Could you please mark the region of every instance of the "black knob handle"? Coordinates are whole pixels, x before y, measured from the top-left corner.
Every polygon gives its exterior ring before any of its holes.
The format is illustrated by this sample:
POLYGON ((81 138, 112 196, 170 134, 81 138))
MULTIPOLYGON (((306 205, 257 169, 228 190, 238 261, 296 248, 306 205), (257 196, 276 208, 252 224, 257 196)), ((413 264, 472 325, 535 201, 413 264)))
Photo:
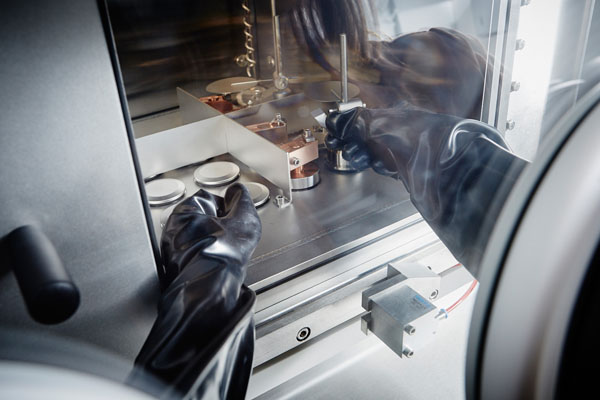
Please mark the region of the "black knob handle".
POLYGON ((79 291, 66 270, 54 246, 47 236, 39 228, 32 226, 22 226, 12 231, 6 238, 6 245, 12 267, 29 313, 34 320, 44 324, 56 324, 64 321, 73 315, 79 306, 80 300, 79 291))

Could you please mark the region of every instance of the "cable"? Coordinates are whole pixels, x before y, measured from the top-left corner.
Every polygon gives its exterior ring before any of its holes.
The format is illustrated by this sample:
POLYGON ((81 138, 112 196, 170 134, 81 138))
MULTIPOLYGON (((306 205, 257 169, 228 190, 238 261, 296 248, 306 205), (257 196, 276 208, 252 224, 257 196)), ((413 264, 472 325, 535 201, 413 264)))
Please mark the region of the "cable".
POLYGON ((471 293, 475 288, 477 286, 478 282, 475 278, 472 283, 466 292, 455 302, 445 310, 446 313, 450 313, 453 310, 465 300, 471 293))

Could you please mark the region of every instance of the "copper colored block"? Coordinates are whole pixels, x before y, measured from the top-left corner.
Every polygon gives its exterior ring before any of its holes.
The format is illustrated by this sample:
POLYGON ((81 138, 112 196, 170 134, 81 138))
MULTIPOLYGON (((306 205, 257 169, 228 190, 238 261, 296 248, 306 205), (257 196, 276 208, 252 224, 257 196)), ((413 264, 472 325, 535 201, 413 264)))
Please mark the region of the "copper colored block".
POLYGON ((237 109, 234 104, 226 100, 223 96, 217 95, 213 96, 207 96, 198 99, 208 105, 214 108, 222 113, 227 113, 237 109))

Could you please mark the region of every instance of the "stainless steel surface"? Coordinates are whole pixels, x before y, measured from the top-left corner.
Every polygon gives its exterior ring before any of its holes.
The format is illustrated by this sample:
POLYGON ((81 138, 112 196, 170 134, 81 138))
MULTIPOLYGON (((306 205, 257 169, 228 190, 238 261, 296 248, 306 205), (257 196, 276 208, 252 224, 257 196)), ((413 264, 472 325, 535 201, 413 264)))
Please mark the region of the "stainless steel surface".
POLYGON ((597 104, 572 132, 555 132, 562 136, 571 134, 550 165, 545 164, 547 171, 539 185, 531 185, 529 192, 521 192, 520 196, 530 199, 518 223, 518 229, 510 239, 511 245, 506 254, 496 264, 499 280, 490 312, 485 343, 481 354, 481 394, 487 398, 498 398, 500 389, 502 396, 538 399, 552 398, 555 394, 557 377, 561 364, 563 348, 575 305, 588 269, 595 267, 589 264, 597 250, 600 233, 600 192, 597 184, 600 180, 600 160, 598 153, 600 138, 597 134, 597 127, 600 122, 600 109, 597 104), (506 321, 519 322, 519 330, 506 336, 506 321))
POLYGON ((361 316, 368 331, 372 332, 401 357, 408 355, 412 357, 414 351, 420 349, 433 339, 437 329, 438 321, 436 317, 439 311, 428 299, 431 293, 439 291, 441 277, 423 265, 393 262, 387 267, 387 279, 374 285, 362 293, 362 306, 368 313, 361 316))
POLYGON ((330 167, 337 171, 344 172, 356 172, 357 170, 353 167, 349 161, 346 161, 343 157, 343 150, 333 150, 327 149, 327 159, 330 167))
POLYGON ((224 161, 216 161, 204 164, 198 167, 193 173, 195 182, 201 186, 223 186, 236 180, 240 174, 240 168, 235 163, 224 161))
MULTIPOLYGON (((350 175, 336 173, 327 169, 321 156, 319 164, 322 183, 310 190, 294 192, 294 201, 282 209, 271 202, 258 209, 263 226, 262 238, 250 262, 246 282, 253 290, 259 290, 328 261, 337 256, 359 248, 411 223, 405 219, 417 213, 409 200, 409 195, 400 183, 390 185, 387 178, 370 171, 350 175), (281 226, 295 227, 281 230, 281 226)), ((280 189, 244 163, 230 155, 222 155, 215 160, 235 161, 241 170, 240 182, 258 182, 267 186, 272 194, 277 193, 280 189)), ((185 183, 189 195, 195 193, 197 187, 193 179, 193 172, 198 166, 190 166, 165 173, 161 177, 180 179, 185 183)), ((152 211, 156 233, 160 236, 160 208, 152 211)))
POLYGON ((512 69, 516 45, 519 16, 521 4, 521 0, 499 0, 491 3, 491 17, 488 36, 488 65, 493 66, 486 69, 481 120, 497 128, 503 133, 506 129, 507 110, 510 98, 510 88, 512 69))
POLYGON ((270 197, 270 193, 268 187, 262 184, 255 182, 249 182, 244 184, 248 190, 253 202, 255 207, 259 207, 267 203, 270 197))
POLYGON ((173 203, 185 195, 185 185, 181 181, 173 179, 156 179, 146 184, 145 187, 148 202, 150 206, 164 206, 173 203))
MULTIPOLYGON (((464 399, 464 354, 471 308, 474 292, 445 320, 440 321, 435 340, 408 359, 402 359, 372 334, 365 336, 360 331, 360 318, 356 317, 314 338, 312 328, 310 338, 301 344, 301 350, 290 351, 254 369, 250 383, 247 398, 274 399, 305 398, 368 398, 389 399, 406 398, 410 399, 437 398, 464 399)), ((462 268, 453 268, 454 273, 445 273, 455 262, 443 246, 433 245, 408 257, 404 261, 415 261, 431 266, 433 271, 442 276, 439 299, 433 303, 439 308, 447 308, 463 295, 472 282, 472 277, 462 268)), ((343 309, 333 308, 312 323, 318 324, 337 318, 343 309)), ((297 342, 295 338, 299 328, 281 339, 297 342)))
MULTIPOLYGON (((522 4, 520 0, 508 0, 507 5, 506 24, 504 28, 504 37, 502 43, 502 56, 501 61, 502 67, 498 90, 498 98, 496 119, 494 124, 501 132, 505 133, 504 126, 507 119, 509 106, 510 102, 514 96, 512 88, 513 74, 516 46, 517 35, 522 4)), ((493 62, 498 64, 498 58, 493 62)))
POLYGON ((341 92, 341 103, 347 103, 349 99, 348 94, 348 59, 347 50, 346 33, 339 35, 340 41, 340 60, 341 92))
MULTIPOLYGON (((249 130, 214 110, 219 115, 197 121, 204 116, 207 108, 213 108, 199 101, 192 95, 180 89, 182 101, 180 110, 183 122, 187 125, 137 139, 136 143, 144 176, 148 177, 204 161, 209 158, 228 153, 245 163, 275 184, 287 198, 291 200, 291 189, 288 154, 276 145, 249 130)), ((273 112, 268 120, 272 118, 273 112)))
POLYGON ((291 178, 292 190, 296 191, 309 189, 314 187, 320 183, 320 171, 318 166, 315 162, 311 162, 306 164, 302 167, 292 171, 291 174, 291 178), (301 169, 301 171, 297 170, 301 169))
POLYGON ((276 192, 283 194, 288 199, 292 200, 292 194, 290 177, 289 172, 289 154, 273 143, 259 135, 250 131, 243 126, 223 116, 223 130, 226 134, 228 146, 228 152, 236 158, 244 163, 277 186, 280 189, 276 192))
POLYGON ((227 153, 227 140, 222 128, 224 122, 220 119, 227 119, 221 116, 211 118, 136 139, 136 147, 138 152, 143 175, 146 178, 188 165, 200 162, 217 155, 227 153))
MULTIPOLYGON (((532 160, 537 152, 539 144, 545 135, 542 131, 542 122, 547 105, 549 92, 552 80, 553 61, 559 37, 559 17, 561 13, 561 4, 565 0, 547 0, 535 2, 520 10, 517 37, 526 42, 526 46, 517 39, 517 50, 522 49, 515 53, 512 74, 512 78, 521 82, 520 92, 511 94, 507 114, 507 121, 515 121, 514 129, 505 131, 505 139, 515 153, 525 159, 532 160)), ((576 3, 570 2, 570 7, 574 7, 576 3)))
POLYGON ((312 332, 309 341, 345 322, 363 313, 360 300, 360 292, 376 282, 386 278, 386 264, 393 259, 411 260, 433 249, 438 241, 424 222, 414 223, 414 217, 404 221, 404 226, 387 237, 347 255, 338 258, 322 266, 258 295, 256 309, 257 339, 255 353, 254 364, 259 365, 301 344, 293 340, 295 332, 305 326, 310 327, 312 332))
POLYGON ((28 315, 5 256, 0 257, 0 322, 2 326, 58 335, 89 343, 133 362, 154 321, 159 290, 155 264, 120 98, 97 2, 92 0, 62 0, 34 3, 8 0, 3 2, 0 14, 0 41, 3 55, 0 61, 0 119, 3 123, 0 138, 0 181, 2 205, 0 209, 0 238, 25 223, 39 226, 52 242, 81 293, 81 304, 75 315, 62 324, 47 327, 34 323, 28 315))
POLYGON ((177 95, 177 99, 179 107, 179 112, 182 124, 188 124, 221 115, 223 114, 212 107, 209 106, 197 97, 179 87, 176 88, 177 95))

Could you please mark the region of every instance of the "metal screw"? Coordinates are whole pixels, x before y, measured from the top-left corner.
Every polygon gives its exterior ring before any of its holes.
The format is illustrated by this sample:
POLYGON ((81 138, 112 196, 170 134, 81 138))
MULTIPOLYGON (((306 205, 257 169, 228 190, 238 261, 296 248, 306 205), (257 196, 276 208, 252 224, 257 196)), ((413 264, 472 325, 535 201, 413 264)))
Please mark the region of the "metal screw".
POLYGON ((309 327, 304 327, 298 332, 296 337, 297 341, 301 342, 307 339, 310 335, 311 331, 309 327))
POLYGON ((405 357, 409 358, 413 357, 414 354, 413 350, 408 347, 404 347, 402 351, 402 353, 405 357))
POLYGON ((299 159, 296 157, 292 157, 290 160, 290 164, 293 166, 299 166, 300 164, 300 159, 299 159))
POLYGON ((286 124, 286 120, 283 118, 281 113, 276 113, 274 117, 271 121, 270 123, 271 127, 280 127, 285 125, 286 124))
POLYGON ((430 295, 430 299, 434 299, 437 298, 439 292, 437 291, 439 290, 434 290, 430 295))
POLYGON ((315 137, 314 137, 312 132, 311 129, 304 129, 303 131, 303 135, 305 142, 310 143, 308 142, 313 142, 315 141, 315 137))
POLYGON ((531 0, 521 0, 521 6, 526 6, 530 4, 531 2, 531 0))
POLYGON ((245 54, 244 54, 237 56, 235 59, 236 64, 240 67, 244 67, 248 65, 248 61, 245 54))
POLYGON ((516 122, 515 121, 511 119, 506 122, 506 129, 509 130, 513 130, 515 128, 516 124, 516 122))
POLYGON ((515 92, 519 90, 521 85, 520 82, 516 81, 512 81, 514 82, 511 82, 511 86, 510 88, 511 92, 515 92))
POLYGON ((521 39, 519 39, 516 41, 515 48, 517 51, 522 50, 523 50, 526 44, 525 40, 521 39))
POLYGON ((282 195, 277 195, 275 198, 275 202, 278 207, 282 207, 285 203, 285 197, 282 195))
POLYGON ((416 330, 413 326, 409 324, 404 327, 404 331, 409 335, 411 336, 415 334, 416 330))

